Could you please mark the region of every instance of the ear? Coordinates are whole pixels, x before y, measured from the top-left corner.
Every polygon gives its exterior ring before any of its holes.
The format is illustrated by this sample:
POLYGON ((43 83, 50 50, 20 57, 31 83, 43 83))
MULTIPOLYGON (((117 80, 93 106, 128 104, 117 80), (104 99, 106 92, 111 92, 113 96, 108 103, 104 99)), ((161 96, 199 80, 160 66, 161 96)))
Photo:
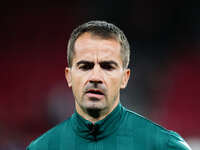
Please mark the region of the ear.
POLYGON ((71 69, 67 67, 65 69, 65 77, 67 81, 69 87, 73 86, 72 85, 71 73, 71 69))
POLYGON ((123 75, 121 86, 120 88, 123 89, 126 87, 130 76, 130 69, 125 69, 123 75))

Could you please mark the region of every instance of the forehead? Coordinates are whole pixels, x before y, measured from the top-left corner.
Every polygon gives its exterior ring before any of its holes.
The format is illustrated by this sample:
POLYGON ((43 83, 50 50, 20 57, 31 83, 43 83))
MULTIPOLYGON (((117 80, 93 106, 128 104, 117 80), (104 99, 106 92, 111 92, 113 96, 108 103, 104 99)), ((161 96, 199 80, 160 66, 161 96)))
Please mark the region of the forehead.
POLYGON ((83 34, 76 40, 74 48, 75 53, 74 60, 81 59, 100 59, 106 60, 106 59, 110 60, 114 59, 121 62, 121 46, 119 42, 116 39, 112 38, 104 38, 94 35, 93 35, 90 33, 87 32, 83 34))

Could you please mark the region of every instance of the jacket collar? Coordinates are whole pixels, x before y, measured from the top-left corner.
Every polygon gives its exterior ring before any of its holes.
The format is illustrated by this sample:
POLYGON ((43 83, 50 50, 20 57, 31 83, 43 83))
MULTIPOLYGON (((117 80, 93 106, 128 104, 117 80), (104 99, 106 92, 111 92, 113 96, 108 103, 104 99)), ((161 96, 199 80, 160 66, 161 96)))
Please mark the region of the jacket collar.
POLYGON ((90 140, 98 140, 110 135, 118 129, 124 117, 123 112, 124 114, 124 109, 121 104, 118 104, 116 108, 108 115, 102 120, 99 121, 94 124, 80 116, 75 110, 75 112, 72 116, 72 124, 73 130, 81 137, 90 140))

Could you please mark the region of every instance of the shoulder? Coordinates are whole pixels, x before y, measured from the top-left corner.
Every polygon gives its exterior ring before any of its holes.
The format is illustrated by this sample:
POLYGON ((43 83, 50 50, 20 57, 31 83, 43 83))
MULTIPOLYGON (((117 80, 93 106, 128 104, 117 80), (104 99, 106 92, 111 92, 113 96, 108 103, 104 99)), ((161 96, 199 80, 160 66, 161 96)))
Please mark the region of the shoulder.
POLYGON ((154 149, 165 150, 191 150, 190 148, 183 138, 177 133, 173 131, 165 129, 165 128, 148 119, 143 116, 136 113, 127 109, 125 109, 126 111, 126 127, 127 127, 132 130, 134 135, 138 135, 139 138, 142 133, 142 137, 143 141, 145 138, 147 141, 151 141, 156 148, 154 149))
POLYGON ((58 139, 59 141, 59 137, 62 132, 63 134, 63 130, 66 130, 70 125, 70 118, 60 123, 54 127, 43 134, 39 137, 33 141, 28 145, 27 150, 47 150, 49 145, 50 141, 55 141, 55 144, 58 139))
POLYGON ((171 131, 169 131, 169 139, 167 143, 167 146, 169 150, 191 150, 191 149, 187 143, 185 141, 178 133, 171 131))
POLYGON ((154 131, 154 133, 156 133, 155 130, 157 131, 166 130, 166 129, 152 121, 141 115, 137 113, 132 111, 125 108, 125 112, 126 112, 125 118, 127 126, 131 126, 129 127, 135 129, 133 130, 141 129, 147 131, 154 131))

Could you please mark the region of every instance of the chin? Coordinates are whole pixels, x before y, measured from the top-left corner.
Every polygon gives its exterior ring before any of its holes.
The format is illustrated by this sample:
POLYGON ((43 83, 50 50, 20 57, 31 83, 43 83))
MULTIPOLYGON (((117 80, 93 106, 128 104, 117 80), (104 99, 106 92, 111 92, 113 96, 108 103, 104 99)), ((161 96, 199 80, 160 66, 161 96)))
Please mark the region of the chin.
POLYGON ((94 104, 86 106, 86 109, 95 109, 93 110, 97 109, 95 110, 101 110, 105 108, 104 106, 96 104, 94 104))
POLYGON ((102 111, 103 109, 104 111, 104 107, 102 107, 95 105, 91 105, 93 106, 89 106, 85 108, 88 114, 94 118, 98 118, 102 115, 100 115, 102 111))
POLYGON ((85 109, 89 109, 98 110, 103 110, 107 107, 106 106, 103 102, 102 104, 102 101, 88 101, 88 102, 82 105, 85 109))

